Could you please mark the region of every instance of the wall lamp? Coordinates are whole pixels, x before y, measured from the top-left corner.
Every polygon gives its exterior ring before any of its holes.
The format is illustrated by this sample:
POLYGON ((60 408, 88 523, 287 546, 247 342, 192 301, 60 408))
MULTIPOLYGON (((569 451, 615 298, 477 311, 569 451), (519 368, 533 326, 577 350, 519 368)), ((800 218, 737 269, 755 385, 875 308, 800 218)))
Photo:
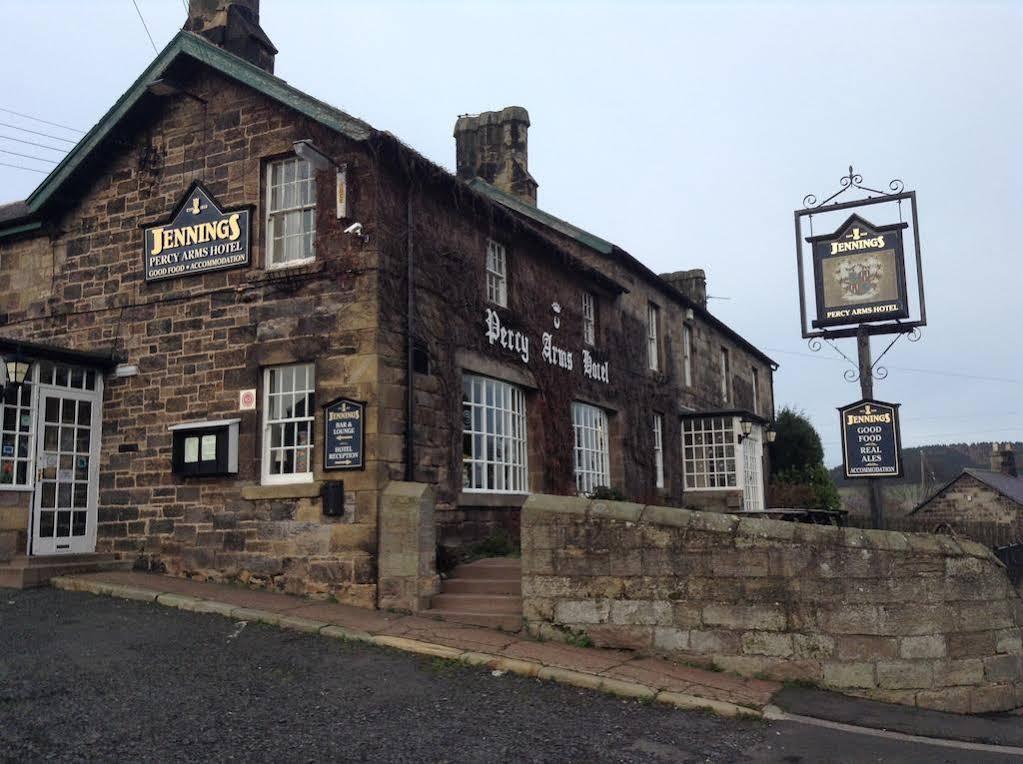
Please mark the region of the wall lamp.
MULTIPOLYGON (((339 164, 316 147, 310 139, 304 139, 293 142, 293 150, 298 157, 309 163, 315 171, 325 171, 333 168, 336 172, 335 200, 336 204, 336 215, 337 219, 349 218, 348 203, 347 164, 339 164)), ((354 233, 365 243, 369 238, 362 233, 362 227, 359 223, 357 232, 350 227, 344 231, 350 234, 354 233)))
POLYGON ((753 428, 753 422, 748 419, 744 418, 740 420, 741 432, 737 441, 740 443, 745 439, 749 437, 753 428))
POLYGON ((7 384, 17 388, 23 385, 29 374, 33 363, 31 358, 18 351, 16 351, 4 357, 4 364, 6 375, 7 384))
POLYGON ((772 443, 776 441, 777 433, 774 429, 773 424, 768 424, 768 425, 765 431, 765 439, 767 443, 772 443))

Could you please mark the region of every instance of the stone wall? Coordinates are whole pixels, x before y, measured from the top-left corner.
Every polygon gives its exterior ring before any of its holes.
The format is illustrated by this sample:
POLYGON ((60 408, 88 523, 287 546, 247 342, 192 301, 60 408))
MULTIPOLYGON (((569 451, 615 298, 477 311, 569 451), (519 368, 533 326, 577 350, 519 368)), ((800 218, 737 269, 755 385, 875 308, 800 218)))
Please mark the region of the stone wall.
POLYGON ((1023 508, 994 489, 965 472, 912 515, 913 521, 935 527, 944 524, 955 526, 962 523, 994 523, 1016 526, 1023 531, 1023 508))
POLYGON ((381 494, 378 563, 379 608, 418 612, 429 607, 430 598, 439 591, 439 578, 436 571, 436 533, 434 519, 434 491, 430 485, 395 481, 387 485, 381 494))
POLYGON ((529 498, 523 508, 522 543, 524 615, 530 632, 554 638, 584 632, 598 645, 664 652, 680 660, 704 663, 745 675, 807 681, 850 694, 933 709, 979 713, 1023 706, 1023 674, 1021 668, 1023 608, 1000 563, 980 544, 938 536, 816 526, 644 505, 537 495, 529 498))

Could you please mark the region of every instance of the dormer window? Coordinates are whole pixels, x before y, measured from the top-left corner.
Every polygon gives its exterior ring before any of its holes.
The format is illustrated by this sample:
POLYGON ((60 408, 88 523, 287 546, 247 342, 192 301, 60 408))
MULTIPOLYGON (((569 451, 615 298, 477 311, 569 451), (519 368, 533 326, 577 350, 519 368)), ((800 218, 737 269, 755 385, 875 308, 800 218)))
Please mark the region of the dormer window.
POLYGON ((488 240, 486 258, 486 284, 488 301, 503 307, 507 307, 507 263, 506 250, 504 246, 492 240, 488 240))
POLYGON ((267 226, 266 243, 268 268, 288 267, 315 260, 314 243, 316 232, 316 192, 314 172, 309 162, 294 156, 270 162, 267 167, 267 226))

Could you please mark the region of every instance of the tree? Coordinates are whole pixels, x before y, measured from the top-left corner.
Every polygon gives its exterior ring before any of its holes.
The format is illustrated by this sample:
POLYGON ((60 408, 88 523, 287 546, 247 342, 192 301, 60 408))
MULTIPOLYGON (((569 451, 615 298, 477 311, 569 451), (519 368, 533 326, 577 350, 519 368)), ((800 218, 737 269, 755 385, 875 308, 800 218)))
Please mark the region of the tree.
POLYGON ((774 428, 777 434, 774 443, 770 444, 771 468, 771 479, 769 487, 769 504, 776 506, 808 508, 839 509, 840 499, 835 485, 823 463, 824 453, 818 433, 805 414, 785 406, 777 415, 774 428))

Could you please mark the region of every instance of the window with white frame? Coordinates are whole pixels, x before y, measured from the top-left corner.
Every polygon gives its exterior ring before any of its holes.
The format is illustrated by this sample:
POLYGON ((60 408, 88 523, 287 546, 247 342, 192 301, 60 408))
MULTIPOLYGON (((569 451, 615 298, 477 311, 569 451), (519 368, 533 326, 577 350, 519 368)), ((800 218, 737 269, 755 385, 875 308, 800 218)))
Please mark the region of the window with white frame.
POLYGON ((610 487, 609 444, 608 418, 605 411, 595 406, 577 402, 572 403, 572 416, 574 432, 574 467, 577 491, 582 494, 591 494, 599 486, 610 487))
POLYGON ((32 396, 33 384, 27 378, 25 383, 19 386, 10 385, 4 388, 0 398, 0 490, 7 488, 29 488, 32 484, 31 464, 33 460, 33 435, 32 396))
POLYGON ((759 375, 757 367, 752 367, 751 371, 752 373, 752 409, 754 414, 759 414, 759 375))
POLYGON ((660 489, 664 488, 664 461, 663 438, 663 416, 659 414, 653 414, 653 429, 655 472, 656 488, 660 489))
POLYGON ((720 347, 721 391, 722 401, 727 404, 731 399, 731 392, 730 375, 731 377, 729 352, 727 348, 720 347))
POLYGON ((687 324, 683 326, 683 361, 684 383, 687 387, 692 386, 692 364, 693 340, 692 327, 687 324))
POLYGON ((589 292, 584 292, 582 298, 583 331, 585 344, 591 345, 595 345, 596 331, 596 305, 594 295, 589 292))
POLYGON ((298 157, 289 157, 270 162, 267 167, 267 228, 266 243, 268 268, 280 267, 299 264, 313 260, 315 256, 314 245, 316 230, 316 190, 314 172, 310 163, 298 157))
POLYGON ((527 440, 525 397, 521 389, 505 382, 485 377, 467 374, 463 376, 463 487, 464 491, 507 493, 528 493, 527 440))
POLYGON ((650 369, 655 371, 660 369, 659 327, 659 307, 653 303, 648 303, 647 318, 647 334, 648 364, 650 369))
POLYGON ((730 417, 683 418, 682 437, 685 487, 691 490, 736 488, 738 484, 736 458, 736 436, 735 419, 730 417))
POLYGON ((264 484, 306 482, 313 480, 312 458, 313 444, 314 397, 315 384, 313 363, 266 368, 264 374, 263 443, 262 480, 264 484))
POLYGON ((492 240, 488 240, 486 258, 486 277, 487 299, 491 302, 503 307, 507 307, 507 262, 506 247, 492 240))

